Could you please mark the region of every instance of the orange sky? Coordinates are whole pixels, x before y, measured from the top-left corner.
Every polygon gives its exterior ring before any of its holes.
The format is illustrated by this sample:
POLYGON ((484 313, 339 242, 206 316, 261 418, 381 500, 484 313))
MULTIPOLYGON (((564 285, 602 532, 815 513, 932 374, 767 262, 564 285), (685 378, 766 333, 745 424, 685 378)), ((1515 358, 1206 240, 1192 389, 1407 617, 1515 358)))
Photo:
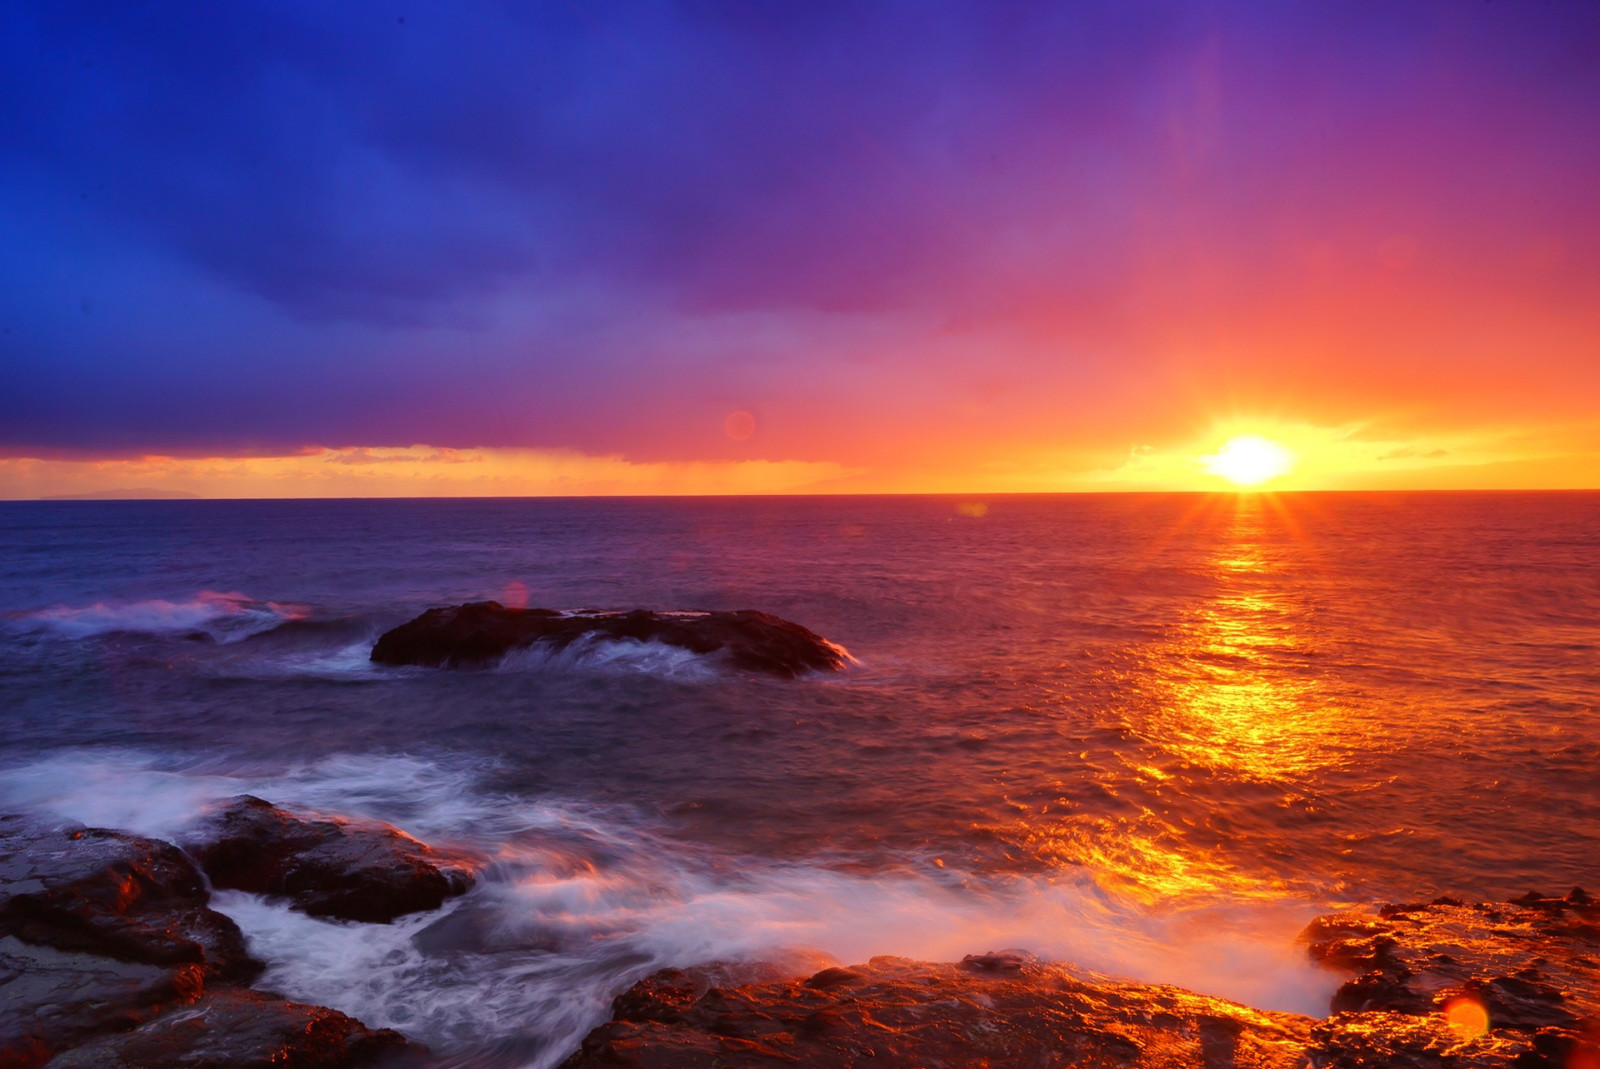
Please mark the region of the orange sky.
POLYGON ((1599 487, 1600 428, 1585 426, 1394 438, 1370 435, 1362 426, 1320 427, 1266 418, 1235 417, 1219 420, 1182 447, 1133 446, 1120 453, 1041 448, 1010 456, 1001 453, 955 460, 935 471, 920 456, 904 467, 850 469, 833 462, 744 460, 634 462, 615 456, 517 449, 353 448, 309 451, 291 456, 0 459, 0 497, 25 498, 123 491, 133 497, 187 494, 203 497, 529 496, 817 493, 974 493, 1234 490, 1241 487, 1209 469, 1207 459, 1240 435, 1259 435, 1281 445, 1291 457, 1291 469, 1259 485, 1271 490, 1572 489, 1599 487))
POLYGON ((1157 15, 1137 5, 954 5, 913 21, 886 9, 704 12, 691 5, 530 22, 500 9, 444 10, 405 26, 315 4, 232 5, 195 16, 192 41, 235 59, 210 66, 131 15, 92 26, 37 4, 0 42, 0 91, 33 104, 0 119, 0 498, 142 491, 213 497, 910 492, 974 493, 1229 489, 1205 460, 1241 434, 1276 440, 1295 458, 1270 489, 1600 488, 1600 7, 1587 0, 1541 4, 1154 3, 1157 15))

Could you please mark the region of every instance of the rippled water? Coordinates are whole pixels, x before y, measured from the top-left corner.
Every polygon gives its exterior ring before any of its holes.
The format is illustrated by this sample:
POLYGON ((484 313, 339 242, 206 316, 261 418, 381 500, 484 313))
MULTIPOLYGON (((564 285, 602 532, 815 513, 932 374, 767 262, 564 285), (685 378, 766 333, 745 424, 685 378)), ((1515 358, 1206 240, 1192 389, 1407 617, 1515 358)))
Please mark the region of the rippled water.
POLYGON ((0 803, 170 836, 216 800, 248 789, 285 804, 371 816, 493 859, 482 886, 444 911, 380 927, 316 922, 246 895, 221 896, 272 965, 274 986, 408 1031, 464 1063, 552 1064, 620 989, 649 968, 719 957, 903 954, 935 958, 1018 945, 1114 973, 1177 983, 1263 1005, 1320 1013, 1333 981, 1306 968, 1291 942, 1298 925, 1328 905, 1449 893, 1484 898, 1600 881, 1600 494, 1328 495, 714 500, 42 503, 0 504, 0 683, 7 734, 0 803), (430 606, 484 597, 551 607, 758 608, 796 620, 848 647, 861 663, 843 676, 790 682, 728 675, 681 651, 636 645, 516 659, 494 672, 374 668, 365 658, 375 635, 430 606))

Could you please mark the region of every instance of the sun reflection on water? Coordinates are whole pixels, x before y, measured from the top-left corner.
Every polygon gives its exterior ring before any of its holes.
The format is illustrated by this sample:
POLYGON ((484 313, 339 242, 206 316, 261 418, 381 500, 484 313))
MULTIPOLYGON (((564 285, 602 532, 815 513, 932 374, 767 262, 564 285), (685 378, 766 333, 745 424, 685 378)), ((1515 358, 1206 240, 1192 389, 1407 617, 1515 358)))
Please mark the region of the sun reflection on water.
POLYGON ((1320 632, 1315 601, 1295 579, 1290 564, 1303 563, 1306 551, 1291 517, 1266 498, 1246 496, 1211 505, 1216 511, 1198 521, 1209 529, 1210 551, 1194 563, 1203 589, 1179 625, 1132 655, 1132 663, 1117 677, 1125 712, 1121 722, 1133 745, 1115 747, 1102 770, 1089 769, 1106 797, 1101 805, 1051 817, 1038 810, 1023 832, 1028 851, 1052 864, 1087 865, 1106 884, 1149 901, 1200 896, 1279 897, 1287 892, 1285 881, 1260 870, 1239 869, 1240 844, 1268 830, 1252 823, 1262 813, 1307 819, 1317 804, 1306 784, 1347 754, 1349 723, 1339 703, 1324 691, 1318 670, 1320 632))
POLYGON ((1227 533, 1208 565, 1215 593, 1195 606, 1170 642, 1152 658, 1155 698, 1167 736, 1155 741, 1182 762, 1228 773, 1233 778, 1270 784, 1305 775, 1333 759, 1338 730, 1336 710, 1319 699, 1317 678, 1312 670, 1318 650, 1314 608, 1281 574, 1282 532, 1272 530, 1273 519, 1256 499, 1238 498, 1227 533))

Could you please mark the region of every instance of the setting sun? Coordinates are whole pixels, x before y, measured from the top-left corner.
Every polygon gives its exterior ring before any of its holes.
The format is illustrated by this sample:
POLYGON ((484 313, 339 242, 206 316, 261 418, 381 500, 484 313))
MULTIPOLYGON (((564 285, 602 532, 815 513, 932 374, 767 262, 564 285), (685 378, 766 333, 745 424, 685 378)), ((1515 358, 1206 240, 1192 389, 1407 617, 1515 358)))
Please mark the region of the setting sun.
POLYGON ((1216 453, 1201 458, 1202 464, 1208 472, 1245 487, 1256 486, 1268 480, 1288 473, 1294 467, 1295 455, 1282 445, 1256 435, 1244 435, 1229 440, 1216 453))

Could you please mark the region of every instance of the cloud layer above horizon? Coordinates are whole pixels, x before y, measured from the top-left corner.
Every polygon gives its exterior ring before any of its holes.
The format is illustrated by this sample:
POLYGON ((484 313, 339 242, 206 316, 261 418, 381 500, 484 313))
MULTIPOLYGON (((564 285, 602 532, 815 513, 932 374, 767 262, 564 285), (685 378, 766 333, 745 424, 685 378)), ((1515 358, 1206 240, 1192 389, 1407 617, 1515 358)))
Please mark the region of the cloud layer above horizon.
POLYGON ((0 62, 0 455, 88 462, 144 455, 258 457, 416 445, 618 458, 625 465, 785 463, 912 489, 958 469, 974 484, 1027 468, 1030 489, 1118 472, 1144 453, 1181 450, 1222 422, 1261 419, 1331 428, 1421 456, 1445 442, 1540 440, 1496 462, 1551 455, 1590 486, 1600 387, 1600 7, 1586 0, 1551 3, 673 3, 566 4, 10 3, 0 62))

